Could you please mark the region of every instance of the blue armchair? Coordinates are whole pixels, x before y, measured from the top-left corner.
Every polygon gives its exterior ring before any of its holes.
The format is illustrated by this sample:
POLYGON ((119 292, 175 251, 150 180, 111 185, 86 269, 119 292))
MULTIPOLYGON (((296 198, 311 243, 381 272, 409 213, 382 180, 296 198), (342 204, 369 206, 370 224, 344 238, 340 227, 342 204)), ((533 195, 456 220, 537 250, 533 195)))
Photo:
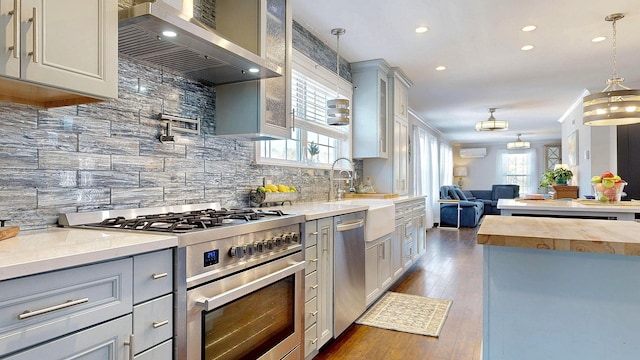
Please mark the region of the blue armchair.
POLYGON ((440 200, 447 201, 454 200, 451 202, 440 202, 440 225, 447 225, 469 227, 476 227, 484 211, 484 203, 481 201, 468 200, 462 190, 455 185, 446 185, 440 187, 440 200), (458 211, 460 211, 459 224, 458 223, 458 211))

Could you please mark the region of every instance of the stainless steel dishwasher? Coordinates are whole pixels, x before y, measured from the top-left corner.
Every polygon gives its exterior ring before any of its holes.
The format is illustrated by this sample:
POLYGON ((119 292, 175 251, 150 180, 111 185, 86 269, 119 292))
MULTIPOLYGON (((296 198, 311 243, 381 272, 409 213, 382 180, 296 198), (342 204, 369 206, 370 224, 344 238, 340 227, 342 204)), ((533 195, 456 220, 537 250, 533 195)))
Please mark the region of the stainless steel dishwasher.
POLYGON ((334 217, 334 290, 333 294, 334 306, 334 337, 337 337, 365 311, 366 307, 365 284, 365 252, 364 229, 365 213, 361 211, 334 217))

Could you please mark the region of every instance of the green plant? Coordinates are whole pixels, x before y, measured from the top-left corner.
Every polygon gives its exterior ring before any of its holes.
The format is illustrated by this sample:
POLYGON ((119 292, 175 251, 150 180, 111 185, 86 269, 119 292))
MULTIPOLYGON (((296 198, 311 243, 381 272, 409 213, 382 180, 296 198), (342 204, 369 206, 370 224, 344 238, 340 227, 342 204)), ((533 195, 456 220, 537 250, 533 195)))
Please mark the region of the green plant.
POLYGON ((311 156, 317 155, 320 152, 319 145, 312 141, 312 142, 308 144, 308 151, 311 156))
POLYGON ((549 187, 553 185, 559 181, 559 179, 566 179, 568 182, 573 176, 572 171, 566 168, 560 168, 548 171, 542 174, 541 180, 539 186, 541 188, 545 188, 549 187))

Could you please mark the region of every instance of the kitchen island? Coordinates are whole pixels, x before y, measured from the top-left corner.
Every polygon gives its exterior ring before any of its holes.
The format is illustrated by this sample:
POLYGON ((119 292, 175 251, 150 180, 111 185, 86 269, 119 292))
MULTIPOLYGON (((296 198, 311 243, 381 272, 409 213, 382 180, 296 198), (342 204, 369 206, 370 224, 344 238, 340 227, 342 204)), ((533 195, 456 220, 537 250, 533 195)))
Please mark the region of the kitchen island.
POLYGON ((634 221, 636 213, 640 213, 640 202, 634 201, 627 201, 615 203, 600 202, 595 200, 579 199, 575 199, 553 200, 549 199, 539 200, 517 199, 498 199, 497 208, 501 211, 501 215, 511 216, 516 215, 545 216, 584 218, 599 218, 606 219, 627 220, 634 221))
POLYGON ((640 343, 636 340, 640 331, 640 239, 637 235, 640 231, 640 223, 629 221, 622 222, 605 220, 512 216, 486 216, 478 232, 478 243, 484 245, 483 308, 483 358, 492 360, 565 359, 634 359, 640 354, 640 343))

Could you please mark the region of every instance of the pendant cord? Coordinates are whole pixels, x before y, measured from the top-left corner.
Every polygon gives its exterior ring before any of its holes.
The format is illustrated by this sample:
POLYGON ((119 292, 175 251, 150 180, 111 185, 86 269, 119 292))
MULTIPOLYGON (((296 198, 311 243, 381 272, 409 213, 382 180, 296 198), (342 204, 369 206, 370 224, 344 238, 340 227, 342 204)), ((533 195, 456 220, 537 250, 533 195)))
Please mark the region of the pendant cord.
POLYGON ((617 34, 616 28, 616 24, 617 20, 614 19, 612 23, 613 31, 613 50, 612 54, 613 58, 613 71, 612 78, 614 79, 618 79, 617 66, 617 42, 616 38, 617 38, 616 34, 617 34))
POLYGON ((337 40, 337 48, 336 53, 337 51, 336 60, 336 71, 337 75, 336 92, 336 98, 339 98, 339 91, 340 71, 340 60, 339 56, 340 52, 340 33, 336 34, 337 40))

